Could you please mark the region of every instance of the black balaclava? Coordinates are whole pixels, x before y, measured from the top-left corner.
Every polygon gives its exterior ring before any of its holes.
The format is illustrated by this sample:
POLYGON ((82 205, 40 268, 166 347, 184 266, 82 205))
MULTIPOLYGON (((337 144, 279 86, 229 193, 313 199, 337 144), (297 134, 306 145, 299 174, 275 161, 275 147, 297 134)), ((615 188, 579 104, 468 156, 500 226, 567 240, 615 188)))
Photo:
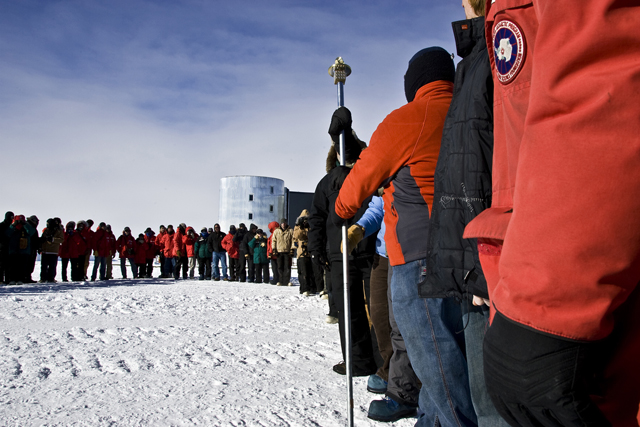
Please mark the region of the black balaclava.
POLYGON ((423 86, 429 83, 439 80, 454 81, 455 71, 455 67, 451 56, 447 51, 440 47, 430 47, 421 50, 414 55, 409 62, 408 68, 404 77, 405 93, 408 102, 413 101, 418 90, 423 86))

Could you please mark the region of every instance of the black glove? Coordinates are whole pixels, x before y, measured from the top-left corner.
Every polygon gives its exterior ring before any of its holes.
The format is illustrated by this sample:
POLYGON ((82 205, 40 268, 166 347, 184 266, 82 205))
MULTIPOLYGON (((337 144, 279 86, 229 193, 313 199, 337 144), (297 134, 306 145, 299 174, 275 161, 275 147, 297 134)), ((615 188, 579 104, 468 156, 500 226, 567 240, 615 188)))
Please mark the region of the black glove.
POLYGON ((498 312, 485 336, 483 351, 485 379, 488 392, 498 412, 510 425, 533 426, 607 426, 610 424, 589 396, 597 359, 602 346, 600 342, 590 343, 572 341, 533 331, 506 318, 498 312))
POLYGON ((330 125, 328 133, 330 134, 333 141, 337 144, 339 141, 339 135, 344 131, 346 136, 347 134, 351 134, 352 126, 352 118, 350 110, 345 107, 340 107, 336 110, 335 110, 332 116, 330 125))
POLYGON ((329 272, 331 270, 329 261, 327 259, 324 253, 312 253, 311 257, 313 262, 322 267, 325 271, 329 272))
POLYGON ((335 211, 335 209, 331 209, 330 214, 330 219, 333 224, 337 227, 342 227, 347 221, 347 220, 340 217, 335 211))

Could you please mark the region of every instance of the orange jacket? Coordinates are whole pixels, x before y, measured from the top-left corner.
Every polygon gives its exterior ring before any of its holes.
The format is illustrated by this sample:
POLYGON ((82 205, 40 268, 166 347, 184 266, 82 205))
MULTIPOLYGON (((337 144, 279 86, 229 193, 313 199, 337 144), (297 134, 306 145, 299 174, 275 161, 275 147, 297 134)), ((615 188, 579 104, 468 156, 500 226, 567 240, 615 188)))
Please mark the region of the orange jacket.
POLYGON ((611 417, 638 412, 640 372, 636 364, 640 357, 640 299, 636 288, 640 278, 640 223, 633 213, 640 209, 640 190, 638 97, 640 93, 640 34, 636 28, 640 18, 640 6, 634 1, 584 0, 579 4, 550 0, 496 0, 487 2, 486 32, 494 78, 494 123, 493 204, 466 227, 464 237, 479 238, 479 250, 494 314, 495 310, 518 323, 543 332, 575 340, 593 341, 607 337, 615 329, 624 336, 607 374, 609 386, 621 381, 631 385, 616 398, 609 397, 609 405, 629 403, 626 410, 604 410, 614 425, 624 425, 611 417), (615 324, 622 311, 635 313, 635 317, 615 324))
POLYGON ((453 83, 446 81, 435 81, 421 87, 417 92, 413 101, 390 113, 378 127, 371 138, 369 147, 365 149, 344 182, 335 205, 335 211, 341 218, 346 219, 353 217, 365 199, 370 196, 387 180, 392 179, 391 183, 386 185, 383 197, 384 202, 385 240, 391 266, 400 265, 426 257, 428 224, 434 191, 434 175, 441 142, 443 126, 452 97, 453 83))

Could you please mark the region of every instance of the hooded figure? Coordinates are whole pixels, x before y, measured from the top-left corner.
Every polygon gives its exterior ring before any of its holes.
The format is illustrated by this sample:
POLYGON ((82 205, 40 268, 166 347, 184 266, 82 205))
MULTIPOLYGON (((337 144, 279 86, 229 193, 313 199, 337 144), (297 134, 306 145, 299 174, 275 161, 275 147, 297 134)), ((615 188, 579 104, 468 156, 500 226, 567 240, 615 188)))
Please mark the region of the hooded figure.
POLYGON ((221 244, 225 251, 227 252, 229 260, 229 281, 236 281, 238 277, 240 265, 239 260, 239 243, 235 239, 237 232, 235 225, 230 225, 228 234, 224 237, 221 244))

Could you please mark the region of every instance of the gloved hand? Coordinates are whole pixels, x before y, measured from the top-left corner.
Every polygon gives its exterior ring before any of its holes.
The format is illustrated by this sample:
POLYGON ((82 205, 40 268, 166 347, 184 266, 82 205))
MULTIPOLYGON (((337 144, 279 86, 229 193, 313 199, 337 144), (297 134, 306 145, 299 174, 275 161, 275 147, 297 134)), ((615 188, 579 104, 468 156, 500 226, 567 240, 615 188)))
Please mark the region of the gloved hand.
POLYGON ((339 216, 335 211, 335 209, 331 209, 329 215, 331 222, 337 227, 342 227, 348 219, 344 219, 339 216))
POLYGON ((537 332, 509 320, 497 311, 494 319, 485 336, 483 349, 485 380, 489 395, 500 415, 511 425, 538 426, 606 426, 610 424, 589 397, 590 389, 589 383, 598 370, 597 363, 602 344, 598 342, 587 343, 568 340, 537 332))
POLYGON ((330 265, 330 264, 324 253, 312 253, 311 255, 312 261, 321 267, 327 272, 331 270, 330 265))
MULTIPOLYGON (((364 237, 365 232, 364 228, 354 223, 347 231, 348 249, 348 254, 350 254, 353 250, 364 237)), ((344 242, 342 242, 340 247, 341 253, 344 253, 343 248, 344 242)))
POLYGON ((344 130, 346 138, 346 134, 351 134, 352 126, 352 117, 351 113, 349 109, 345 107, 340 107, 335 110, 332 116, 330 125, 328 133, 330 134, 332 139, 335 143, 339 143, 339 136, 344 130))

